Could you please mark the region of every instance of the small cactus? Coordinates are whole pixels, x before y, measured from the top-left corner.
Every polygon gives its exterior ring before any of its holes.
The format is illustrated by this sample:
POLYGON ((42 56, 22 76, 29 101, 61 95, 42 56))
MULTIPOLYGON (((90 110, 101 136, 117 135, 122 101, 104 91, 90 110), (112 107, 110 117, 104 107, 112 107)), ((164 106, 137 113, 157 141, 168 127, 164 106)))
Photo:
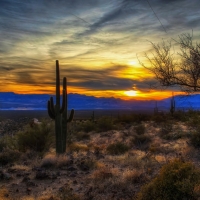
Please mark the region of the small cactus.
POLYGON ((155 115, 159 113, 158 112, 157 101, 156 102, 154 110, 154 113, 155 115))
POLYGON ((173 94, 172 97, 170 104, 171 102, 170 107, 170 111, 171 115, 173 115, 175 111, 175 100, 173 94))
POLYGON ((53 98, 52 96, 48 102, 48 113, 50 117, 51 118, 55 120, 55 124, 56 144, 56 152, 57 154, 61 154, 65 152, 66 151, 67 131, 67 123, 72 121, 74 115, 74 111, 72 108, 70 115, 68 119, 67 118, 67 81, 65 76, 63 79, 63 87, 62 102, 62 106, 60 106, 60 79, 59 66, 59 62, 60 61, 56 60, 56 103, 54 106, 53 98))
POLYGON ((95 122, 95 118, 94 111, 92 111, 91 120, 93 122, 95 122))

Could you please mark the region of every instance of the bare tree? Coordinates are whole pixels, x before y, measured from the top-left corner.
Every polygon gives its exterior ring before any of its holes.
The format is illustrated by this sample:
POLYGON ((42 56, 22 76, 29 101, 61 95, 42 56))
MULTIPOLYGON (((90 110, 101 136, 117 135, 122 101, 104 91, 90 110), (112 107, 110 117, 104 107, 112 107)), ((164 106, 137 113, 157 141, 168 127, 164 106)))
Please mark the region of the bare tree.
POLYGON ((153 51, 151 55, 146 53, 145 55, 150 65, 149 67, 140 61, 141 65, 151 71, 155 76, 156 80, 158 80, 161 86, 180 86, 181 90, 189 93, 196 92, 200 91, 200 43, 197 42, 193 43, 193 36, 189 34, 183 34, 179 36, 178 40, 173 40, 179 45, 180 51, 176 54, 174 53, 174 49, 171 41, 165 42, 164 41, 160 44, 156 44, 152 43, 153 51))

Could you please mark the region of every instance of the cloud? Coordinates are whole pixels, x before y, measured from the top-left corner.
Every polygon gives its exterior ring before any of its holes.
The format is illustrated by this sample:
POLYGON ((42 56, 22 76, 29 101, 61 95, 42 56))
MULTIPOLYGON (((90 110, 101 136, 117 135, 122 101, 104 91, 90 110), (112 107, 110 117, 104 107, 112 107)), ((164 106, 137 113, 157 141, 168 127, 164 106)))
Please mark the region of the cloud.
MULTIPOLYGON (((139 56, 150 49, 150 41, 157 43, 163 39, 174 38, 184 32, 190 32, 193 28, 195 39, 200 40, 199 31, 200 22, 199 9, 200 2, 197 0, 190 1, 186 0, 150 0, 151 8, 147 1, 131 0, 87 0, 83 2, 82 0, 52 0, 36 1, 32 0, 26 1, 6 0, 2 0, 0 10, 0 25, 1 29, 0 34, 0 78, 2 82, 9 84, 23 84, 53 87, 55 82, 55 60, 59 59, 62 64, 61 71, 63 76, 66 75, 69 79, 70 86, 92 90, 128 90, 132 88, 134 84, 142 90, 146 90, 154 80, 149 78, 144 79, 140 72, 135 69, 135 76, 127 75, 124 71, 130 70, 127 64, 139 54, 139 56), (162 24, 164 26, 168 33, 163 32, 162 24), (161 25, 157 18, 161 21, 161 25)), ((46 91, 42 87, 41 90, 46 91)))

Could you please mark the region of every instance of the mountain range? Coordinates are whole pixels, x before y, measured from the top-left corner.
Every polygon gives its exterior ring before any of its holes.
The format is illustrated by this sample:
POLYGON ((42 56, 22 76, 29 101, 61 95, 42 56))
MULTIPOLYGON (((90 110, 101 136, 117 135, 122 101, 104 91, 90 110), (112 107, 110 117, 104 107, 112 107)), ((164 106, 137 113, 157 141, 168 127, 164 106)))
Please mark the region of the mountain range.
MULTIPOLYGON (((68 109, 83 110, 106 109, 114 109, 121 110, 119 109, 128 110, 153 110, 157 104, 158 110, 168 110, 170 106, 170 102, 171 98, 167 98, 159 101, 151 100, 124 100, 117 98, 112 97, 110 98, 101 97, 99 98, 93 96, 89 96, 71 93, 68 96, 68 109)), ((0 92, 0 110, 47 110, 47 102, 52 95, 44 94, 16 94, 12 92, 0 92)), ((180 95, 174 97, 176 104, 176 109, 191 109, 200 110, 200 94, 195 94, 188 96, 180 95)), ((53 96, 54 100, 55 103, 55 96, 53 96)))

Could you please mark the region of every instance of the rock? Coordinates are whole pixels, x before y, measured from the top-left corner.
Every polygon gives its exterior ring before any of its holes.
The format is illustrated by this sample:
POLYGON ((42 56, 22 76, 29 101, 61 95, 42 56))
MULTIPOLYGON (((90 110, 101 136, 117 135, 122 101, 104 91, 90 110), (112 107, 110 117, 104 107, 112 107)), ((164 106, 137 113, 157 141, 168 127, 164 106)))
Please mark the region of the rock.
POLYGON ((30 178, 26 176, 22 179, 22 182, 26 182, 30 180, 30 178))
POLYGON ((67 167, 67 170, 70 171, 76 171, 78 169, 74 168, 76 167, 71 166, 67 167))
POLYGON ((31 181, 28 181, 26 185, 29 187, 33 186, 37 186, 37 184, 31 181))
POLYGON ((78 175, 74 172, 73 171, 70 175, 69 173, 69 177, 76 177, 78 175))
POLYGON ((13 178, 12 175, 11 175, 8 173, 1 171, 0 172, 0 179, 7 180, 9 180, 13 178))

